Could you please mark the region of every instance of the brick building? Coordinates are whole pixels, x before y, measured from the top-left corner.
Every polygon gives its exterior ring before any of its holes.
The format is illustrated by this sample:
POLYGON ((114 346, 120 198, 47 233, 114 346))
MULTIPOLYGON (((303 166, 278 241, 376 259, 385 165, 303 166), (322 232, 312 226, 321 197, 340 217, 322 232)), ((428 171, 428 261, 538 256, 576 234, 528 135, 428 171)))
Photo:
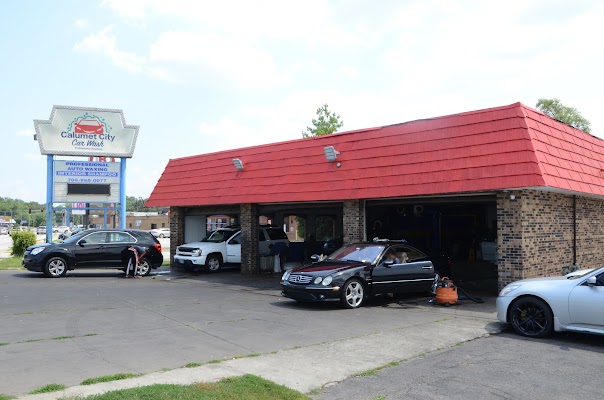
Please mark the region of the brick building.
POLYGON ((405 238, 430 254, 448 254, 460 271, 476 278, 493 279, 499 287, 517 279, 547 275, 559 275, 566 266, 577 265, 583 268, 601 266, 604 261, 604 141, 557 121, 517 102, 512 105, 350 132, 239 149, 170 160, 148 201, 148 206, 171 206, 171 255, 177 245, 204 237, 208 218, 214 215, 226 215, 243 226, 242 273, 254 274, 258 271, 257 227, 261 216, 278 225, 294 216, 304 229, 305 244, 292 244, 294 257, 302 257, 333 238, 348 243, 374 237, 405 238))

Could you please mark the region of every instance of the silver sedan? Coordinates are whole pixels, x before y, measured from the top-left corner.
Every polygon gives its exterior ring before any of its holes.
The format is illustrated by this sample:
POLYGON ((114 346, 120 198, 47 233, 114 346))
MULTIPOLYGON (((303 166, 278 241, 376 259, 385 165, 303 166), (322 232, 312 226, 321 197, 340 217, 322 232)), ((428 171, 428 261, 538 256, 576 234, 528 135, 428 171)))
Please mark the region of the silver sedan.
POLYGON ((565 276, 540 278, 521 280, 510 284, 503 288, 497 299, 497 309, 498 319, 502 322, 511 324, 515 331, 523 336, 534 337, 542 337, 549 334, 553 331, 571 331, 604 335, 604 268, 573 272, 565 276))

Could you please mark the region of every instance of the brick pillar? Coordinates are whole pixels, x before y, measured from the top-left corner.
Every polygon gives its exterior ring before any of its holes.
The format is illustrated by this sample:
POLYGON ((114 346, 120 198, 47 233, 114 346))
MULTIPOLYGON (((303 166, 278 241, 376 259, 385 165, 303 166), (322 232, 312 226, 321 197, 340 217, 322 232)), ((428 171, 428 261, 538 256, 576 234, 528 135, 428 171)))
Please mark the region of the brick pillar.
POLYGON ((352 243, 366 240, 365 218, 365 204, 363 200, 348 200, 343 202, 343 238, 344 244, 352 243))
POLYGON ((521 191, 508 192, 498 193, 497 198, 497 244, 498 266, 498 285, 499 289, 512 282, 523 278, 523 256, 522 201, 521 191), (511 200, 510 196, 516 197, 511 200))
POLYGON ((176 251, 176 247, 184 243, 184 214, 185 216, 184 208, 180 207, 170 207, 170 262, 171 268, 176 268, 173 262, 176 251))
POLYGON ((259 274, 259 218, 258 209, 256 204, 240 204, 240 224, 242 232, 241 258, 241 273, 247 275, 259 274))

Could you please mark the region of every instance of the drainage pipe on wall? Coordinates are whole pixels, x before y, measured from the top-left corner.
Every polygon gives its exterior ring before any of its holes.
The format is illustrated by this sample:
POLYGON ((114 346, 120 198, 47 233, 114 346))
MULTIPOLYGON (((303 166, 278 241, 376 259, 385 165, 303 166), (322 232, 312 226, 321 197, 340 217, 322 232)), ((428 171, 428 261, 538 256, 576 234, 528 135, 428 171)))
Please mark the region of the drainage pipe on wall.
POLYGON ((573 265, 577 265, 577 227, 576 208, 576 195, 573 195, 573 265))

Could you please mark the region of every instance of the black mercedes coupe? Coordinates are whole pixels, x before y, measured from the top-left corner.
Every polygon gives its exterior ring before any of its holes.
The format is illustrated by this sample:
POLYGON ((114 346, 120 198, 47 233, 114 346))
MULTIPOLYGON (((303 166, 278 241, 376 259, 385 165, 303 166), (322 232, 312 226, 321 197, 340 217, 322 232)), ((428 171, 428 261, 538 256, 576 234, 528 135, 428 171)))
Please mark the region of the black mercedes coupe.
POLYGON ((315 262, 310 265, 293 268, 284 273, 281 280, 282 295, 299 302, 339 301, 346 308, 359 308, 369 296, 390 293, 398 293, 429 292, 434 290, 438 275, 432 262, 426 254, 403 241, 385 240, 377 240, 372 242, 350 244, 342 247, 327 257, 313 256, 315 262))

